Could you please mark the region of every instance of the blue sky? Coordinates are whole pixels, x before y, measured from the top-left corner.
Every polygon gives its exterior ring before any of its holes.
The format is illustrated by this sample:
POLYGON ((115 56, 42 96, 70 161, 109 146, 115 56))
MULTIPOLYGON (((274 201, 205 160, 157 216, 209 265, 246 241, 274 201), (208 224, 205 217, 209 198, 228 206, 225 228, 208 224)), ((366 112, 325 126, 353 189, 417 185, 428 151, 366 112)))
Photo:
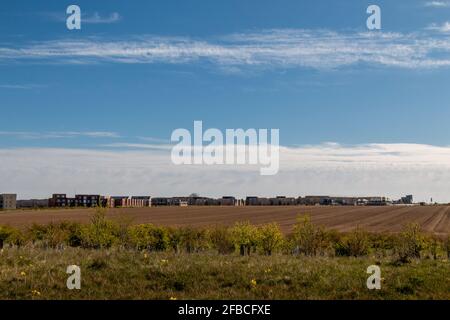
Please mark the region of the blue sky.
POLYGON ((418 0, 390 1, 199 1, 19 1, 2 2, 0 13, 0 148, 47 148, 105 150, 116 150, 126 145, 165 143, 175 128, 192 128, 194 120, 202 120, 205 127, 228 128, 280 128, 280 144, 289 147, 316 145, 333 142, 343 146, 374 144, 415 144, 449 147, 450 89, 450 2, 418 0), (70 3, 80 5, 82 12, 82 30, 68 31, 65 24, 65 10, 70 3), (369 4, 378 4, 382 11, 382 31, 368 31, 366 27, 366 9, 369 4))

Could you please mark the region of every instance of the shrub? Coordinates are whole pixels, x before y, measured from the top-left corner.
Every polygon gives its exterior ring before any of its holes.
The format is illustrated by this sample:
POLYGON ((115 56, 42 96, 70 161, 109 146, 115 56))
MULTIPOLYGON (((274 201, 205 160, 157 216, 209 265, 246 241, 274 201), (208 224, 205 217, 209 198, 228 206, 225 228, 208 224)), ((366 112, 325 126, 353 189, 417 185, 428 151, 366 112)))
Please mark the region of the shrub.
POLYGON ((159 227, 149 224, 145 224, 141 225, 135 226, 129 228, 128 233, 130 244, 135 248, 139 250, 164 251, 169 247, 169 239, 167 230, 165 228, 159 227))
POLYGON ((33 243, 37 241, 42 241, 47 233, 47 229, 48 229, 50 225, 42 225, 34 223, 27 229, 27 238, 33 242, 33 243))
POLYGON ((178 228, 169 228, 167 229, 168 233, 168 243, 169 247, 173 249, 176 252, 174 253, 179 253, 181 248, 182 242, 182 233, 180 229, 178 228))
POLYGON ((293 244, 298 252, 307 256, 315 256, 319 251, 325 247, 327 242, 326 237, 326 233, 324 229, 313 225, 309 216, 306 215, 297 217, 297 222, 294 226, 292 237, 293 244))
POLYGON ((78 247, 82 245, 82 228, 81 224, 73 222, 69 222, 65 223, 62 223, 61 226, 66 230, 67 230, 68 235, 66 241, 67 245, 74 247, 78 247))
POLYGON ((210 231, 209 236, 212 247, 216 249, 217 250, 219 254, 228 254, 233 252, 234 248, 234 246, 230 230, 228 228, 224 227, 217 226, 210 231))
POLYGON ((407 262, 411 259, 416 258, 420 258, 424 245, 424 237, 421 231, 420 225, 416 223, 412 223, 407 225, 404 229, 404 231, 399 235, 396 247, 396 251, 400 262, 407 262))
POLYGON ((444 249, 446 253, 448 259, 450 259, 450 234, 444 241, 444 249))
POLYGON ((98 208, 96 212, 93 216, 89 225, 83 227, 80 232, 81 240, 81 245, 86 248, 109 248, 114 244, 118 242, 119 229, 118 225, 111 221, 106 219, 104 209, 98 208))
POLYGON ((435 237, 432 236, 424 240, 424 243, 426 243, 430 254, 432 259, 436 260, 438 257, 438 253, 440 245, 439 244, 439 239, 438 239, 435 237))
POLYGON ((17 229, 7 226, 0 226, 0 248, 3 248, 4 244, 9 243, 7 244, 17 245, 21 245, 23 244, 25 240, 22 233, 17 229))
POLYGON ((62 222, 64 223, 56 224, 51 223, 48 225, 40 225, 34 224, 27 229, 27 239, 31 240, 33 243, 37 242, 42 244, 46 248, 55 248, 63 246, 63 245, 78 246, 80 245, 80 226, 78 223, 62 222))
POLYGON ((369 237, 367 233, 358 227, 354 230, 348 234, 343 237, 336 245, 336 255, 341 256, 353 256, 355 257, 367 255, 369 252, 370 247, 369 242, 369 237))
POLYGON ((252 249, 255 248, 258 240, 258 232, 256 228, 248 222, 237 222, 231 229, 231 233, 233 242, 235 247, 239 251, 242 256, 246 254, 250 255, 252 249))
POLYGON ((208 232, 206 229, 197 229, 189 227, 180 228, 179 233, 180 231, 180 243, 185 249, 187 253, 199 252, 206 249, 210 247, 208 232))
POLYGON ((258 245, 261 249, 266 255, 271 255, 273 251, 281 246, 283 241, 283 235, 277 223, 271 223, 261 226, 258 230, 258 245))
POLYGON ((375 233, 377 234, 369 234, 369 241, 371 245, 371 249, 372 248, 376 251, 380 251, 384 253, 384 252, 393 250, 395 248, 397 236, 390 234, 379 233, 375 233))

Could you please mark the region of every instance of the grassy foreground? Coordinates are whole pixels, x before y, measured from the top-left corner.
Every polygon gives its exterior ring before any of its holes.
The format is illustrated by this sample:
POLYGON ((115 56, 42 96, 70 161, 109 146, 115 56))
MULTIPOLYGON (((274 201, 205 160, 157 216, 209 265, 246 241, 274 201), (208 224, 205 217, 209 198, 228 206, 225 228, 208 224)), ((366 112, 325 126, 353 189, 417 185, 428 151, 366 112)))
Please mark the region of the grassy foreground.
POLYGON ((445 259, 418 259, 406 264, 398 264, 388 258, 366 257, 313 257, 284 255, 278 254, 270 256, 261 255, 241 256, 237 254, 223 255, 211 251, 198 253, 142 252, 120 248, 98 249, 70 248, 58 249, 45 249, 29 246, 4 248, 0 252, 0 299, 446 299, 450 299, 450 262, 445 259), (381 266, 382 286, 381 290, 368 290, 366 286, 367 277, 366 270, 368 266, 375 264, 381 266), (67 277, 66 267, 74 264, 81 267, 81 290, 69 290, 66 286, 67 277))

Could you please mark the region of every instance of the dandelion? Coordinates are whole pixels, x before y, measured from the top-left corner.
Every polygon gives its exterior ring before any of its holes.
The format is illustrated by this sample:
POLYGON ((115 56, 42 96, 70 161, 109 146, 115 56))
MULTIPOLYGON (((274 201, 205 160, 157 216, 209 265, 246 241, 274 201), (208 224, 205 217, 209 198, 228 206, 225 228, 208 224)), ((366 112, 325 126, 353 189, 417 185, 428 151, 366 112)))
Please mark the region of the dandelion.
POLYGON ((161 263, 165 264, 169 262, 167 261, 169 260, 163 259, 162 258, 161 263))
POLYGON ((26 274, 23 270, 20 274, 22 276, 26 276, 26 274))
POLYGON ((144 255, 145 260, 148 256, 145 252, 144 255))
POLYGON ((177 298, 172 296, 171 295, 170 300, 177 300, 177 298))
POLYGON ((39 296, 42 294, 40 292, 36 290, 32 290, 32 292, 31 292, 33 296, 39 296))
POLYGON ((265 273, 270 273, 271 271, 270 267, 269 269, 267 269, 266 268, 265 273))
POLYGON ((250 282, 251 286, 256 287, 257 283, 258 282, 254 279, 253 278, 250 282))

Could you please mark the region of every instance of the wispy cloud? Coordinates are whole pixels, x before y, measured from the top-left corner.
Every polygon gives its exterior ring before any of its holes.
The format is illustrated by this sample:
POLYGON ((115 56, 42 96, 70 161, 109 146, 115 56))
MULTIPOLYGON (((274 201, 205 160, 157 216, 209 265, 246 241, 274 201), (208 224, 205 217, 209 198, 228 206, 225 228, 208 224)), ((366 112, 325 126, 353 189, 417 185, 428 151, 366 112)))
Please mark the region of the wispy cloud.
POLYGON ((92 131, 81 132, 77 131, 43 132, 14 131, 0 131, 0 136, 7 136, 22 139, 50 139, 73 138, 78 137, 101 138, 118 138, 121 136, 114 132, 92 131))
POLYGON ((425 2, 424 6, 428 7, 441 8, 450 8, 450 1, 428 1, 426 2, 425 2))
POLYGON ((43 85, 31 84, 0 84, 0 89, 11 89, 26 90, 37 89, 47 87, 43 85))
POLYGON ((342 33, 324 30, 277 29, 258 32, 228 35, 218 38, 206 40, 187 38, 147 36, 131 37, 127 39, 106 40, 102 38, 89 38, 80 40, 68 39, 30 43, 15 47, 0 46, 0 63, 11 60, 50 63, 86 63, 101 62, 124 63, 155 63, 190 64, 202 62, 226 70, 246 67, 269 68, 302 68, 331 69, 363 64, 367 65, 417 69, 450 66, 450 37, 431 33, 394 33, 370 32, 342 33))
MULTIPOLYGON (((97 12, 91 13, 93 14, 87 13, 82 12, 81 21, 82 24, 110 24, 118 22, 122 20, 122 18, 120 14, 116 12, 113 12, 108 15, 102 15, 97 12)), ((41 15, 51 20, 59 22, 65 22, 68 16, 63 12, 42 12, 41 15)))
POLYGON ((140 140, 150 142, 157 144, 170 144, 171 142, 169 139, 165 139, 153 137, 140 136, 136 137, 140 140))
POLYGON ((54 192, 80 192, 110 194, 132 194, 173 195, 188 194, 194 191, 204 195, 219 196, 227 194, 242 196, 250 194, 259 195, 277 195, 282 194, 295 196, 310 194, 349 195, 384 195, 396 197, 412 193, 418 201, 427 200, 432 197, 438 201, 450 201, 450 147, 445 147, 417 144, 371 144, 348 146, 329 144, 305 146, 292 148, 280 147, 280 171, 277 175, 268 177, 260 176, 258 166, 176 166, 171 163, 169 150, 94 150, 31 148, 17 149, 0 149, 0 189, 10 192, 18 192, 20 198, 45 197, 54 192))
POLYGON ((433 30, 444 33, 449 33, 450 31, 450 22, 445 22, 441 24, 439 24, 433 23, 426 28, 429 30, 433 30))
POLYGON ((95 14, 90 15, 82 16, 82 23, 93 24, 109 24, 118 22, 122 19, 118 12, 114 12, 109 15, 110 16, 106 16, 102 17, 98 12, 93 13, 95 14))
POLYGON ((171 146, 166 144, 167 145, 159 144, 150 144, 138 143, 118 142, 120 143, 115 143, 103 144, 99 146, 102 147, 110 148, 131 149, 137 150, 141 149, 162 150, 167 150, 171 149, 171 146))

